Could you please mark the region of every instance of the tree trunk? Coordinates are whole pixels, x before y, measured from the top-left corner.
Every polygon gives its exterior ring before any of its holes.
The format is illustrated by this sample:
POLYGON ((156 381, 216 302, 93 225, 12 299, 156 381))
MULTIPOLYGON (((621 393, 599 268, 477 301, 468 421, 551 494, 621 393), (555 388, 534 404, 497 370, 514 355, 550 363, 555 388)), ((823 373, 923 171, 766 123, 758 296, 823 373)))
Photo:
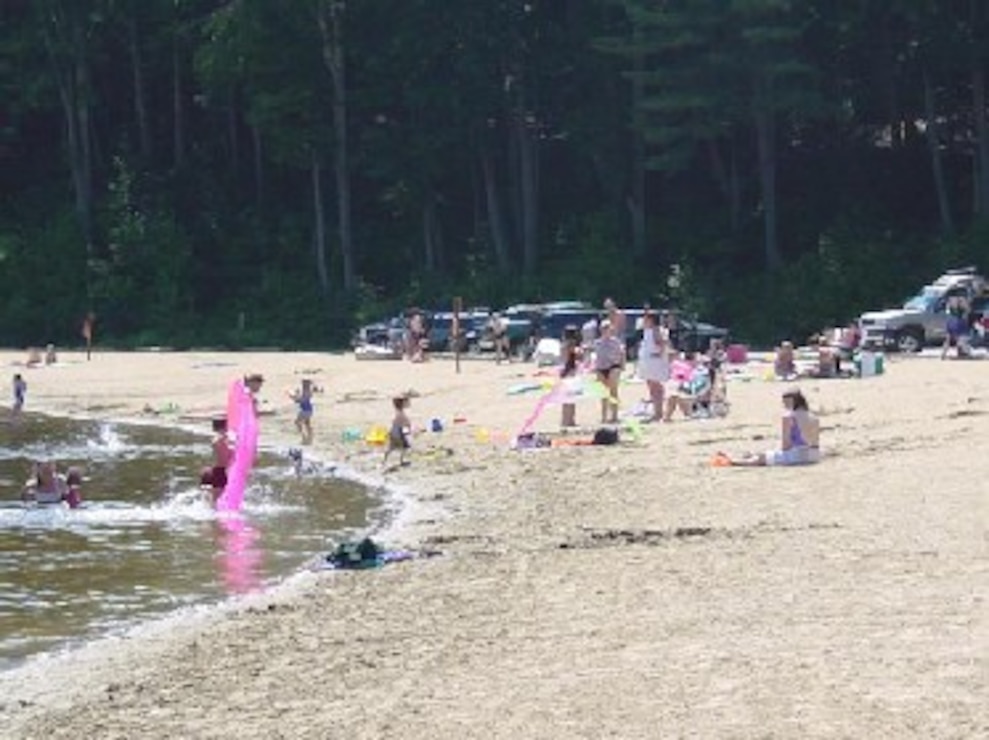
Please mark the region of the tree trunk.
POLYGON ((944 237, 951 237, 954 233, 954 225, 946 183, 940 143, 939 127, 936 116, 935 94, 929 72, 925 69, 923 73, 924 102, 926 125, 925 132, 931 157, 933 175, 941 223, 941 230, 944 237))
MULTIPOLYGON (((641 51, 636 51, 634 58, 634 72, 632 88, 633 100, 632 158, 632 176, 631 191, 627 199, 627 205, 631 221, 632 251, 635 256, 642 258, 646 251, 646 210, 645 206, 646 180, 646 146, 642 130, 641 109, 644 93, 645 54, 641 51)), ((642 49, 641 30, 640 24, 635 24, 633 35, 636 50, 642 49)))
POLYGON ((536 270, 539 254, 539 182, 538 142, 534 132, 528 124, 524 112, 520 110, 516 123, 518 140, 523 259, 523 274, 532 276, 536 270))
POLYGON ((983 218, 989 217, 989 125, 986 113, 986 90, 985 71, 983 66, 977 59, 973 61, 973 104, 977 143, 976 169, 977 173, 976 184, 976 213, 983 218))
POLYGON ((251 126, 252 139, 253 143, 254 184, 256 205, 259 211, 263 210, 264 200, 264 194, 263 143, 260 129, 256 126, 251 126))
POLYGON ((738 152, 737 141, 733 135, 731 142, 730 173, 729 172, 730 188, 730 198, 731 220, 732 229, 733 233, 737 233, 741 227, 742 205, 742 182, 740 170, 738 162, 738 152))
POLYGON ((54 13, 49 21, 46 17, 44 37, 64 116, 70 173, 74 191, 76 216, 88 259, 93 258, 91 155, 91 143, 89 125, 89 79, 85 29, 81 20, 54 13))
POLYGON ((880 98, 885 111, 889 128, 891 145, 895 148, 902 146, 906 143, 903 122, 898 97, 897 68, 897 49, 894 41, 891 15, 887 11, 880 22, 880 37, 878 41, 879 52, 879 60, 878 69, 880 89, 880 98))
POLYGON ((240 156, 239 113, 236 93, 232 90, 230 90, 227 111, 227 120, 231 174, 234 182, 239 182, 239 160, 240 156))
POLYGON ((480 152, 487 213, 487 219, 490 229, 496 264, 499 271, 506 274, 510 267, 510 254, 498 190, 494 162, 486 146, 481 145, 480 152))
POLYGON ((77 113, 79 122, 78 131, 81 161, 79 165, 81 172, 80 190, 82 203, 81 208, 84 220, 84 231, 88 251, 91 255, 93 237, 91 220, 93 197, 92 191, 93 185, 92 168, 93 158, 92 153, 93 133, 91 128, 90 105, 89 101, 91 85, 88 61, 86 57, 85 39, 81 38, 84 30, 79 26, 80 39, 77 48, 76 70, 79 94, 77 101, 77 113))
POLYGON ((139 150, 142 160, 146 163, 150 162, 152 150, 152 143, 146 99, 142 59, 138 26, 136 17, 131 17, 129 21, 129 49, 132 68, 132 75, 135 117, 137 122, 139 150))
POLYGON ((321 168, 317 154, 313 150, 311 164, 311 173, 314 211, 314 249, 317 275, 321 292, 326 296, 329 292, 329 275, 326 256, 325 216, 324 202, 322 193, 321 168))
POLYGON ((732 234, 737 233, 740 224, 741 204, 739 178, 733 141, 729 141, 731 155, 730 166, 726 164, 722 149, 717 140, 710 139, 706 142, 713 175, 724 198, 729 211, 729 223, 732 234))
POLYGON ((343 41, 343 15, 345 7, 341 0, 321 0, 319 7, 319 24, 322 40, 322 52, 324 63, 331 77, 333 92, 333 125, 335 137, 335 156, 334 160, 338 214, 338 224, 343 273, 343 287, 348 292, 355 290, 357 285, 351 218, 351 199, 348 143, 346 74, 343 41))
POLYGON ((764 224, 764 247, 765 263, 768 270, 773 271, 781 267, 782 261, 778 243, 777 202, 776 182, 777 178, 775 140, 775 119, 773 111, 767 107, 763 107, 755 113, 760 183, 761 188, 764 224))
POLYGON ((507 195, 508 203, 507 216, 513 244, 520 245, 524 244, 523 221, 523 208, 521 188, 520 144, 516 119, 520 112, 515 110, 508 110, 508 116, 509 124, 507 130, 508 149, 507 154, 507 195))
POLYGON ((176 169, 183 168, 185 161, 184 107, 181 68, 180 48, 178 30, 173 38, 172 51, 173 101, 173 164, 176 169))
POLYGON ((424 248, 424 266, 427 272, 436 272, 438 263, 438 245, 437 241, 438 229, 438 223, 436 210, 437 202, 435 193, 429 191, 424 200, 422 210, 422 221, 424 248))

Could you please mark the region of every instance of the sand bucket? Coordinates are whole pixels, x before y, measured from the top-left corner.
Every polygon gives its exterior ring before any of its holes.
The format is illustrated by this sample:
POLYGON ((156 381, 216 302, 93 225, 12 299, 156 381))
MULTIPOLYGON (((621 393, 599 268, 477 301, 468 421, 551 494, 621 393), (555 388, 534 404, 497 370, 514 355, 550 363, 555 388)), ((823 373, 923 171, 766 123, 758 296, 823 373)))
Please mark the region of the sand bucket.
POLYGON ((370 445, 377 446, 381 446, 387 443, 388 439, 388 430, 382 427, 373 427, 367 434, 365 437, 365 442, 370 445))

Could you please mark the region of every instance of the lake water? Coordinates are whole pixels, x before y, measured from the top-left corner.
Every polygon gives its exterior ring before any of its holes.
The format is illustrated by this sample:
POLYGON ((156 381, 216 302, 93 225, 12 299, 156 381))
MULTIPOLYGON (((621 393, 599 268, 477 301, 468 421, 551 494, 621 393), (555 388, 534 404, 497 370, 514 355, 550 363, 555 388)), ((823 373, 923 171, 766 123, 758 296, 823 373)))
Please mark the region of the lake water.
POLYGON ((286 455, 261 451, 240 516, 218 516, 198 486, 199 471, 210 461, 209 438, 183 430, 28 416, 18 425, 0 427, 0 670, 12 668, 28 657, 124 629, 182 607, 206 603, 261 589, 295 570, 315 554, 329 549, 331 541, 369 528, 379 508, 364 487, 318 467, 299 476, 286 455), (34 459, 56 458, 63 473, 70 464, 84 469, 83 508, 44 507, 26 508, 18 500, 34 459))

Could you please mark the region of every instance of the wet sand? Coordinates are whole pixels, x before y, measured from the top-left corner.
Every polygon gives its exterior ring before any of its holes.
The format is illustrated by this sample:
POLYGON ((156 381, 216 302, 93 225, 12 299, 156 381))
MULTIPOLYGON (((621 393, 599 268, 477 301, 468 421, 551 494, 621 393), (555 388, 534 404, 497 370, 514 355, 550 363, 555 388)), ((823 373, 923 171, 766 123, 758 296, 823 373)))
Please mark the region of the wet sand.
MULTIPOLYGON (((131 353, 64 357, 63 367, 26 370, 29 409, 121 419, 195 420, 221 408, 229 379, 253 369, 266 375, 263 438, 268 444, 292 444, 294 411, 286 393, 308 372, 326 391, 316 397, 314 455, 336 459, 400 490, 409 504, 387 544, 441 550, 444 555, 369 571, 308 574, 288 587, 205 619, 110 643, 16 676, 0 676, 0 736, 15 738, 357 738, 976 737, 989 735, 989 633, 986 616, 989 457, 980 452, 989 433, 989 363, 889 359, 885 376, 859 381, 807 381, 801 385, 822 420, 825 462, 805 469, 723 469, 708 464, 714 451, 766 450, 776 442, 781 385, 757 380, 730 383, 731 414, 725 419, 644 426, 641 442, 512 453, 505 443, 535 406, 539 393, 510 396, 508 387, 533 380, 533 366, 466 361, 459 376, 451 363, 357 362, 352 356, 296 353, 195 354, 131 353), (383 473, 380 451, 342 438, 344 430, 389 423, 391 394, 414 390, 411 417, 420 426, 441 418, 445 431, 416 435, 411 467, 383 473)), ((594 427, 598 403, 593 398, 578 403, 578 421, 594 427)), ((536 428, 554 430, 560 409, 550 406, 536 428)), ((24 353, 1 353, 11 375, 24 353)), ((621 388, 629 401, 646 395, 642 385, 621 388)))

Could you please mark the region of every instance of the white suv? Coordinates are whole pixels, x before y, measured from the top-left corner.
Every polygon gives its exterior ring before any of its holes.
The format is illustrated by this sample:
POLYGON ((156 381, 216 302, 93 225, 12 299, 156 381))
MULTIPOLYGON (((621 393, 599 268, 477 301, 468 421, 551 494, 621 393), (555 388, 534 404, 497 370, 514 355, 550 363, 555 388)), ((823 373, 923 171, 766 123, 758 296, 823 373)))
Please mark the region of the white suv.
POLYGON ((918 352, 925 346, 942 343, 947 331, 947 315, 945 309, 948 294, 963 290, 970 300, 983 293, 987 284, 985 278, 978 274, 973 266, 949 271, 922 289, 899 308, 865 313, 859 318, 862 346, 895 348, 905 352, 918 352))

